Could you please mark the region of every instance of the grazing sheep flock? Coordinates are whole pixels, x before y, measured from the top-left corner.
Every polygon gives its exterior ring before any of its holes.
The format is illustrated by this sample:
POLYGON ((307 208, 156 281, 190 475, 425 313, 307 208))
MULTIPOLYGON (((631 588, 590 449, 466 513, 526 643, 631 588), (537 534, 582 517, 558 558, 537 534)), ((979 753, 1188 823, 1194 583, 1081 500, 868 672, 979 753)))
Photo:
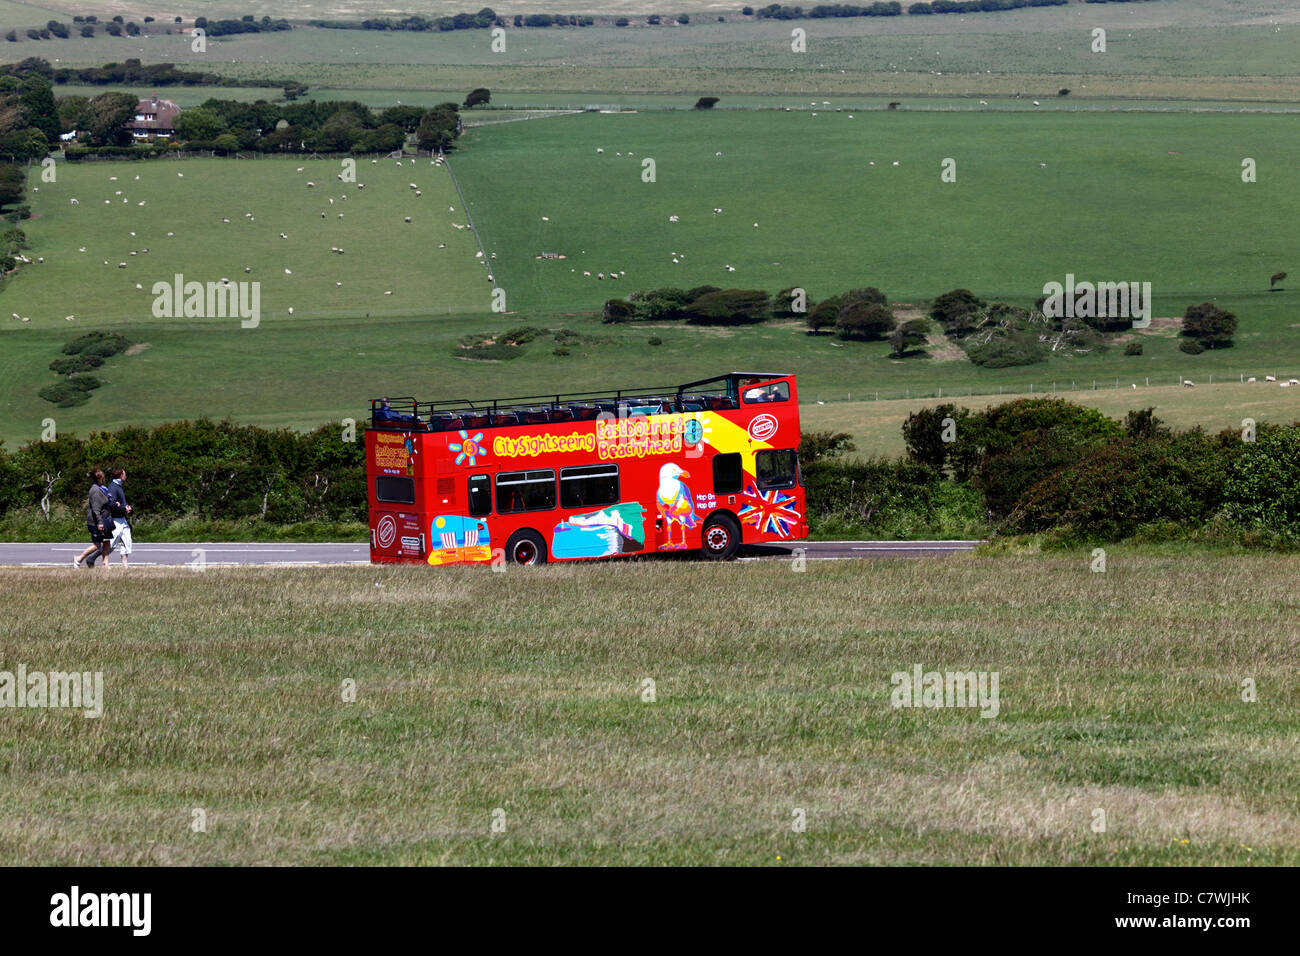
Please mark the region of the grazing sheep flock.
MULTIPOLYGON (((231 242, 226 237, 208 244, 201 229, 195 229, 191 222, 192 214, 182 199, 190 194, 190 190, 211 188, 211 180, 205 182, 203 163, 197 162, 185 172, 176 172, 174 164, 170 171, 158 173, 169 178, 174 171, 177 177, 168 183, 160 183, 157 177, 150 181, 149 173, 155 170, 154 164, 149 164, 143 175, 135 174, 131 184, 141 189, 160 188, 165 189, 163 207, 175 210, 179 204, 183 212, 178 216, 174 211, 168 218, 156 219, 157 213, 131 210, 127 220, 133 227, 126 236, 114 241, 111 234, 116 230, 103 228, 106 222, 121 223, 121 219, 103 220, 96 216, 94 199, 85 192, 94 192, 95 176, 80 178, 83 171, 78 169, 76 175, 79 195, 69 195, 65 190, 66 203, 64 217, 71 217, 70 225, 84 244, 76 247, 79 253, 99 254, 104 266, 127 272, 128 284, 117 288, 137 293, 137 297, 125 301, 135 302, 124 315, 129 315, 142 308, 148 314, 147 297, 153 295, 152 289, 157 281, 170 281, 174 274, 183 274, 187 280, 211 281, 211 277, 200 274, 208 269, 206 263, 211 256, 220 256, 218 249, 231 242), (176 242, 162 259, 148 256, 149 248, 136 245, 137 235, 147 237, 152 230, 157 230, 160 236, 176 242), (148 263, 152 257, 154 261, 148 274, 139 274, 138 263, 148 263), (203 253, 194 252, 196 241, 203 253)), ((338 240, 337 231, 347 227, 349 238, 365 235, 366 241, 357 243, 363 247, 363 253, 349 270, 373 280, 384 273, 372 257, 373 239, 377 235, 374 215, 398 213, 407 225, 415 221, 410 209, 402 209, 402 201, 389 189, 380 188, 377 192, 372 181, 370 192, 361 194, 378 197, 367 202, 361 198, 366 207, 355 227, 340 212, 336 214, 336 225, 331 226, 325 212, 318 207, 289 213, 286 219, 285 209, 294 210, 295 203, 282 203, 265 209, 263 218, 281 220, 271 224, 271 232, 258 222, 252 210, 238 213, 237 209, 221 209, 210 194, 202 193, 194 208, 208 211, 206 216, 199 210, 197 219, 218 224, 236 231, 241 223, 248 227, 251 240, 236 239, 241 245, 246 242, 258 250, 258 255, 268 255, 262 276, 272 273, 281 274, 283 278, 263 289, 263 295, 273 297, 280 282, 292 282, 319 290, 321 285, 314 281, 320 271, 327 270, 325 288, 342 289, 345 283, 335 277, 343 266, 342 262, 318 266, 310 260, 304 260, 302 253, 329 247, 331 253, 343 258, 344 248, 338 244, 317 245, 319 230, 330 230, 330 238, 338 240), (271 239, 289 251, 290 261, 276 263, 264 246, 266 238, 279 236, 271 239), (313 227, 308 224, 314 221, 317 225, 313 227)), ((299 189, 316 190, 321 184, 321 170, 329 166, 338 169, 336 161, 327 160, 295 167, 267 164, 264 168, 275 171, 276 176, 288 176, 297 183, 299 189), (310 179, 305 176, 308 172, 317 174, 310 179)), ((121 199, 122 204, 130 204, 137 208, 145 206, 145 201, 128 195, 129 189, 117 187, 119 175, 112 175, 98 181, 109 185, 109 190, 101 192, 101 198, 106 195, 121 199)), ((402 192, 413 201, 424 197, 421 183, 410 181, 402 192)), ((282 314, 313 313, 312 303, 299 302, 293 308, 281 304, 282 314)), ((85 307, 77 312, 109 314, 113 306, 86 302, 85 307)), ((45 267, 46 256, 31 258, 17 254, 15 260, 25 265, 45 267)), ((400 299, 404 292, 399 287, 375 291, 400 299)), ((334 205, 336 198, 346 202, 350 197, 346 193, 326 197, 329 205, 334 205)), ((480 249, 474 258, 487 268, 484 254, 480 249)), ((439 156, 429 162, 432 167, 441 168, 443 164, 439 156)), ((242 266, 245 276, 251 276, 254 271, 251 264, 242 266)), ((100 284, 103 292, 112 295, 112 284, 100 284)), ((15 321, 30 321, 30 317, 14 313, 15 321)), ((361 283, 350 283, 352 294, 356 295, 361 283)), ((427 228, 436 230, 447 227, 428 222, 427 228)), ((468 229, 468 224, 452 223, 457 230, 468 229)), ((224 277, 219 284, 228 289, 230 280, 224 277)), ((354 183, 358 192, 365 189, 366 183, 354 183)), ((438 249, 447 249, 448 242, 435 243, 438 249)), ((338 180, 345 182, 351 181, 342 174, 335 174, 338 180)), ((52 310, 46 304, 42 310, 48 315, 52 310)), ((330 297, 323 296, 320 305, 330 301, 330 297)), ((50 262, 59 263, 59 257, 51 256, 50 262)), ((422 230, 416 234, 416 242, 420 243, 422 230)), ((395 166, 401 166, 403 162, 388 160, 395 166)), ((40 193, 40 187, 32 187, 32 193, 40 193)), ((105 204, 112 206, 114 200, 104 199, 105 204)), ((76 319, 74 315, 64 317, 69 321, 76 319)), ((66 189, 60 176, 59 186, 66 189)), ((378 165, 380 160, 372 160, 372 165, 378 165)), ((112 298, 114 304, 124 300, 112 298)), ((475 242, 471 247, 478 248, 475 242)))

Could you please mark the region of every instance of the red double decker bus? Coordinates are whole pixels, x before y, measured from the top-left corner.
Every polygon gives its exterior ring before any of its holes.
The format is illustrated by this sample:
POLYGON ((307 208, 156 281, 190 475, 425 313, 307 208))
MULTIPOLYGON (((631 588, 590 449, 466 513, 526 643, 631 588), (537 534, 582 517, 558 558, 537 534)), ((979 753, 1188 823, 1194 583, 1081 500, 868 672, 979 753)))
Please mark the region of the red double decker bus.
POLYGON ((450 564, 504 561, 521 564, 697 549, 713 559, 730 559, 743 543, 792 541, 807 537, 805 496, 798 458, 800 430, 795 376, 781 373, 733 373, 662 389, 537 396, 476 402, 464 400, 421 402, 409 397, 372 400, 370 424, 365 433, 372 562, 450 564))

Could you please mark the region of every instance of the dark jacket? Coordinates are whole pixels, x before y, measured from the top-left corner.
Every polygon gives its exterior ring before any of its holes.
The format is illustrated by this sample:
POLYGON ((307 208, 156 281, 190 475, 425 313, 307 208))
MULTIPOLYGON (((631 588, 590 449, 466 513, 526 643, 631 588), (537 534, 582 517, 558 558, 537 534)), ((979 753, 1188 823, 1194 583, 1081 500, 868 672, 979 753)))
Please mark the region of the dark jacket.
POLYGON ((116 521, 130 526, 129 518, 126 509, 127 505, 122 484, 115 479, 106 487, 111 501, 109 505, 111 514, 116 521))
POLYGON ((111 498, 103 487, 98 485, 92 485, 88 493, 87 506, 87 520, 88 526, 93 527, 103 526, 105 530, 111 529, 113 524, 110 505, 111 498))

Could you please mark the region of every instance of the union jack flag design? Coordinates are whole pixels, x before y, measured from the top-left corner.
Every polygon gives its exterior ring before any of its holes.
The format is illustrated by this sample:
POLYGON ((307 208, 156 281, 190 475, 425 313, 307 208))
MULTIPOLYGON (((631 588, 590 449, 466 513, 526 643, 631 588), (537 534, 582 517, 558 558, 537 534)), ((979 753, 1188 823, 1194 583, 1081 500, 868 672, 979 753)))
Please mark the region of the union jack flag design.
POLYGON ((800 514, 794 508, 795 497, 780 490, 759 493, 752 484, 746 487, 745 494, 752 501, 741 508, 739 516, 743 523, 751 525, 761 532, 775 534, 781 537, 789 536, 792 526, 798 521, 800 514))

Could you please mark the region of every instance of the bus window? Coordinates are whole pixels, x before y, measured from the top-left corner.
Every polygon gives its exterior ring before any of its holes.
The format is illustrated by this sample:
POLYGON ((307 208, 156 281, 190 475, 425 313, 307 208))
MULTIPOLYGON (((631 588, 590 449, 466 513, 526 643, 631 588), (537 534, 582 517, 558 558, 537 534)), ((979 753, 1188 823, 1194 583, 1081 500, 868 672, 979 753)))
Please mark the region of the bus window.
POLYGON ((745 403, 776 402, 789 401, 789 387, 787 382, 777 382, 767 386, 750 388, 744 391, 743 395, 745 403))
POLYGON ((413 479, 409 477, 391 476, 376 476, 376 497, 378 501, 386 503, 409 504, 415 504, 415 484, 413 479))
POLYGON ((564 468, 560 469, 560 499, 562 508, 601 507, 619 502, 619 469, 617 465, 594 465, 564 468))
POLYGON ((741 456, 739 453, 715 454, 713 461, 713 490, 715 495, 734 494, 741 492, 743 484, 743 476, 741 456))
POLYGON ((554 509, 556 501, 555 470, 534 470, 499 474, 496 479, 496 510, 498 514, 554 509))
POLYGON ((798 474, 797 455, 795 451, 788 449, 761 450, 755 454, 755 465, 757 484, 760 491, 792 487, 796 485, 798 474))
POLYGON ((468 503, 469 515, 473 517, 481 517, 489 515, 492 509, 491 481, 489 475, 473 475, 468 478, 468 503))

